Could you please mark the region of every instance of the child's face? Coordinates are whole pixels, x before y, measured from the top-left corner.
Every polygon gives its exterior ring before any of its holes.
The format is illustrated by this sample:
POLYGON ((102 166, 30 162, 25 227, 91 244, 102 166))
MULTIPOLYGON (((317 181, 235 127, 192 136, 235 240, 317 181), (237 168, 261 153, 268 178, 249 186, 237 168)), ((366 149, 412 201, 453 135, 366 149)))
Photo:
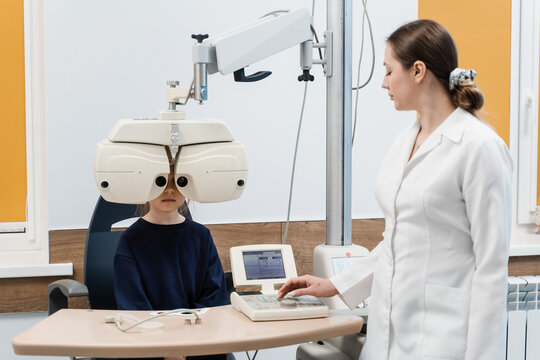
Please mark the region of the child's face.
POLYGON ((177 189, 175 185, 174 180, 173 172, 171 172, 168 177, 168 182, 167 186, 161 195, 154 199, 149 202, 150 208, 162 212, 177 212, 179 207, 182 205, 185 200, 185 198, 177 189))

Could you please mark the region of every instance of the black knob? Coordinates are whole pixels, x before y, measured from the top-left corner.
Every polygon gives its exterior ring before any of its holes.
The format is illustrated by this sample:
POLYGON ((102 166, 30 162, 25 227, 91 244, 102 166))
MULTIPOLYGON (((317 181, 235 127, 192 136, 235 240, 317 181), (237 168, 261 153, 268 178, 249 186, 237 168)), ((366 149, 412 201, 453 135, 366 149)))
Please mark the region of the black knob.
POLYGON ((101 184, 100 184, 103 189, 105 189, 109 187, 109 183, 106 181, 102 181, 101 184))
POLYGON ((167 184, 167 180, 164 176, 160 176, 156 178, 155 182, 158 187, 162 187, 166 185, 167 184))
POLYGON ((177 185, 180 187, 185 187, 188 183, 188 181, 186 177, 182 176, 177 179, 177 185))
POLYGON ((303 74, 299 76, 298 77, 298 81, 306 81, 304 82, 310 81, 314 81, 314 76, 310 74, 309 70, 303 70, 303 74))
POLYGON ((192 33, 191 38, 196 39, 198 43, 202 43, 203 40, 209 37, 209 35, 207 34, 193 34, 192 33))
POLYGON ((243 179, 239 179, 237 182, 237 185, 240 187, 244 186, 245 182, 243 179))

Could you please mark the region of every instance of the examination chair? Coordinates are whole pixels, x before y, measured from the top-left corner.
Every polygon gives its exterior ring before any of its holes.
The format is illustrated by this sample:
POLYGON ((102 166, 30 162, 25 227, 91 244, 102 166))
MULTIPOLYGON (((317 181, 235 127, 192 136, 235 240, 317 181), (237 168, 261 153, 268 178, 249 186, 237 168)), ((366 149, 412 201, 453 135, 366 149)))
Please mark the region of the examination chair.
MULTIPOLYGON (((87 296, 90 309, 98 309, 117 310, 114 294, 113 261, 119 239, 123 231, 116 231, 111 229, 112 225, 120 221, 137 217, 137 205, 112 203, 105 200, 100 196, 97 203, 90 223, 86 242, 84 260, 84 284, 70 279, 64 279, 53 282, 48 287, 48 314, 50 315, 61 309, 68 307, 68 298, 87 296)), ((226 271, 225 275, 228 292, 234 291, 231 271, 226 271)), ((189 209, 185 207, 186 211, 181 214, 187 218, 192 219, 189 209)), ((232 354, 228 354, 227 360, 235 359, 232 354)))

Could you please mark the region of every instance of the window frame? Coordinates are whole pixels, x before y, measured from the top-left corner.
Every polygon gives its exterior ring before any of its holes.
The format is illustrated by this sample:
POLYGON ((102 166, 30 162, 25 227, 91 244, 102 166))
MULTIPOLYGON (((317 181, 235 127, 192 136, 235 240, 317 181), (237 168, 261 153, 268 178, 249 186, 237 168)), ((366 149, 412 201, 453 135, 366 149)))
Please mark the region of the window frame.
POLYGON ((511 69, 511 103, 510 126, 510 148, 514 161, 512 228, 510 255, 515 256, 540 255, 540 235, 536 234, 535 214, 537 203, 538 133, 538 121, 540 61, 540 4, 536 4, 536 0, 513 0, 512 4, 511 69))
POLYGON ((44 60, 44 19, 43 2, 38 0, 22 0, 24 9, 25 93, 27 169, 27 223, 4 223, 3 230, 16 226, 25 226, 25 232, 5 232, 0 234, 0 278, 30 276, 73 275, 73 267, 71 263, 63 264, 49 264, 49 244, 47 198, 46 143, 44 60))

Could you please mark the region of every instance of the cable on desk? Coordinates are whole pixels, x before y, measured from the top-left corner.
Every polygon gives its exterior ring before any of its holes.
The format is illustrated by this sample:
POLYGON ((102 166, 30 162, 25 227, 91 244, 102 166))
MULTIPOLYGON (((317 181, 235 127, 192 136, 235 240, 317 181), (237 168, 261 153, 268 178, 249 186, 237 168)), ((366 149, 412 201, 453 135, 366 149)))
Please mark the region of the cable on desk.
MULTIPOLYGON (((156 318, 167 315, 180 312, 187 313, 195 315, 195 324, 201 324, 201 319, 195 310, 187 309, 180 308, 176 309, 162 312, 158 314, 153 315, 141 320, 139 320, 130 326, 124 327, 121 325, 123 318, 122 314, 115 315, 111 316, 105 316, 105 323, 115 323, 119 330, 124 332, 133 328, 141 324, 156 318)), ((187 324, 191 324, 191 319, 185 319, 187 324)), ((124 317, 131 318, 125 314, 124 313, 124 317)))

